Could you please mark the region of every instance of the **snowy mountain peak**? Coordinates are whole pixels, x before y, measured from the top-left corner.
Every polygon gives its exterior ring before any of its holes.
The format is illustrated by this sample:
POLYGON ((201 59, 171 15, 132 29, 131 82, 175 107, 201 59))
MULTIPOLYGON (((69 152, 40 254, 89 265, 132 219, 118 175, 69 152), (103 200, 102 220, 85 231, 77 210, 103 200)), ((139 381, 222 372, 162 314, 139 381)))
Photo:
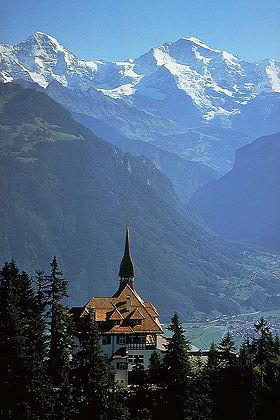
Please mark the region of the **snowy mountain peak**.
POLYGON ((44 50, 48 50, 52 49, 56 51, 66 52, 68 50, 64 47, 58 42, 56 38, 55 38, 50 35, 43 32, 37 31, 26 40, 18 44, 13 46, 15 48, 19 47, 24 48, 24 47, 29 45, 33 45, 44 50))
POLYGON ((177 42, 181 40, 189 41, 190 42, 197 45, 198 46, 209 50, 215 52, 220 52, 220 50, 214 49, 209 46, 203 41, 198 38, 192 36, 190 37, 181 37, 177 42))
MULTIPOLYGON (((19 79, 36 82, 45 89, 53 80, 68 88, 83 91, 93 88, 114 99, 129 101, 156 114, 161 111, 165 117, 170 118, 168 110, 170 103, 178 104, 179 97, 183 104, 191 104, 191 109, 194 114, 198 114, 203 123, 219 121, 226 125, 231 124, 231 118, 239 113, 242 107, 263 92, 280 92, 280 63, 274 60, 265 60, 260 63, 250 63, 229 52, 212 48, 204 41, 193 36, 181 38, 174 42, 167 43, 151 49, 146 53, 135 59, 115 62, 82 60, 70 52, 51 35, 38 31, 26 40, 13 46, 0 46, 0 80, 7 82, 19 79)), ((179 116, 179 120, 184 120, 184 116, 179 116)))
POLYGON ((59 44, 58 43, 57 39, 46 33, 40 31, 36 31, 34 34, 29 37, 29 39, 31 38, 39 40, 49 40, 57 44, 59 44))

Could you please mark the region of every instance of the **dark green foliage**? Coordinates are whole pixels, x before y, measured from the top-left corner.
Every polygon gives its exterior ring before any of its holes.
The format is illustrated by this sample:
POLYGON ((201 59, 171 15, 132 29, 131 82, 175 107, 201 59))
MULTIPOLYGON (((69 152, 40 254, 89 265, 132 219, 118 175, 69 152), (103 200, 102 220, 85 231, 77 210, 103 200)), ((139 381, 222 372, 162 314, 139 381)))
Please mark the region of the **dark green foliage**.
POLYGON ((258 338, 253 340, 252 348, 254 356, 254 361, 256 366, 259 370, 261 383, 264 384, 265 379, 266 371, 269 367, 272 361, 274 348, 274 343, 273 338, 268 325, 263 316, 255 325, 255 329, 259 336, 258 338))
POLYGON ((50 301, 50 285, 49 281, 48 276, 46 276, 42 270, 40 270, 36 272, 35 282, 37 291, 36 294, 38 306, 38 310, 40 310, 43 319, 47 322, 48 322, 50 315, 50 307, 49 309, 50 301))
POLYGON ((67 281, 61 277, 63 273, 59 271, 58 265, 55 256, 51 263, 51 273, 48 277, 49 282, 50 314, 50 340, 49 363, 49 372, 53 382, 54 387, 67 387, 69 382, 69 376, 73 346, 73 339, 71 333, 70 315, 67 307, 62 302, 67 296, 67 281))
POLYGON ((107 416, 109 420, 117 419, 120 420, 133 420, 130 414, 130 411, 128 407, 129 403, 128 404, 129 396, 127 390, 122 388, 118 388, 115 384, 110 391, 108 413, 107 411, 107 416))
POLYGON ((2 419, 45 420, 78 420, 82 419, 105 420, 157 420, 163 418, 183 420, 279 420, 280 404, 280 339, 273 336, 266 321, 262 318, 255 324, 256 336, 243 342, 238 353, 231 335, 226 333, 218 347, 212 343, 206 364, 201 356, 196 363, 190 363, 189 355, 190 343, 186 338, 177 314, 172 317, 169 328, 173 335, 168 340, 163 360, 157 352, 152 354, 149 368, 146 372, 141 364, 136 364, 131 375, 133 383, 129 389, 119 388, 113 384, 113 376, 107 359, 100 347, 100 334, 92 311, 84 317, 78 328, 80 345, 71 364, 71 355, 73 347, 68 311, 61 300, 66 296, 66 283, 54 257, 51 266, 51 275, 46 277, 42 272, 37 273, 37 291, 33 286, 31 278, 24 272, 20 272, 13 261, 4 265, 0 274, 0 390, 1 399, 0 414, 2 419), (52 334, 48 339, 46 331, 52 334), (55 354, 58 360, 52 360, 55 354), (57 371, 54 375, 54 365, 57 371))
POLYGON ((162 385, 164 374, 163 362, 162 357, 159 353, 159 352, 154 351, 151 356, 150 361, 148 372, 148 379, 149 383, 158 386, 162 385))
POLYGON ((71 418, 73 409, 73 398, 70 380, 70 376, 72 365, 72 357, 74 348, 73 335, 73 328, 68 307, 62 302, 67 296, 67 281, 62 277, 63 273, 59 269, 55 256, 50 263, 51 269, 50 275, 46 277, 47 283, 45 286, 45 293, 47 297, 46 306, 50 310, 47 310, 47 317, 49 328, 49 341, 48 372, 52 382, 53 388, 54 410, 57 416, 64 419, 71 418))
POLYGON ((44 332, 44 325, 39 307, 30 277, 24 272, 20 272, 14 262, 6 263, 0 273, 0 391, 2 404, 0 408, 1 418, 20 418, 27 419, 40 418, 46 411, 49 402, 47 397, 49 389, 49 383, 46 373, 46 346, 44 332))
POLYGON ((131 388, 132 391, 129 403, 129 406, 132 419, 143 420, 151 420, 151 408, 152 398, 151 400, 152 393, 148 381, 148 375, 141 363, 136 363, 133 367, 129 377, 130 378, 131 388))
POLYGON ((181 324, 177 312, 171 317, 171 323, 168 327, 168 330, 172 332, 172 336, 167 339, 168 343, 166 347, 166 351, 164 355, 164 368, 167 381, 176 384, 184 383, 190 372, 190 367, 188 351, 190 350, 190 343, 184 334, 184 330, 181 324))
POLYGON ((217 347, 214 342, 213 342, 210 347, 208 354, 207 363, 207 368, 211 370, 216 370, 218 367, 220 363, 220 358, 219 353, 217 347))
POLYGON ((112 407, 110 407, 111 394, 113 391, 113 375, 109 368, 108 358, 104 355, 99 343, 100 339, 100 334, 96 323, 94 319, 94 312, 91 312, 83 318, 81 325, 81 330, 79 336, 80 348, 75 357, 74 370, 73 374, 74 376, 73 380, 76 398, 79 409, 79 414, 78 419, 82 414, 83 418, 101 420, 106 420, 112 407))
POLYGON ((185 419, 188 414, 189 406, 189 402, 188 398, 189 394, 190 380, 191 370, 188 352, 190 349, 190 343, 184 334, 184 330, 176 312, 171 319, 171 323, 168 328, 172 332, 172 336, 168 338, 168 342, 164 356, 163 364, 164 368, 165 396, 167 404, 166 408, 169 413, 173 412, 173 419, 185 419))
POLYGON ((227 332, 225 336, 222 339, 218 347, 219 353, 221 359, 225 364, 229 366, 233 364, 235 362, 236 358, 236 348, 233 336, 228 332, 227 332))

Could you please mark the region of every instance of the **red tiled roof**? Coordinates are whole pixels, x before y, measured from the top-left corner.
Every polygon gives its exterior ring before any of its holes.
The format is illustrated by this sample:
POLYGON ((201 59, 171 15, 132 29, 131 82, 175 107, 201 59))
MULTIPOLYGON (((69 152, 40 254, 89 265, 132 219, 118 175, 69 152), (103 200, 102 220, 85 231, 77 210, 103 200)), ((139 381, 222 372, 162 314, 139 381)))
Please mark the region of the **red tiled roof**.
POLYGON ((118 334, 145 333, 163 333, 158 317, 158 313, 153 305, 148 302, 144 302, 136 292, 127 284, 114 295, 114 297, 94 297, 89 300, 82 310, 81 317, 88 313, 89 309, 93 309, 95 313, 95 318, 98 323, 100 322, 100 328, 103 333, 118 334), (141 320, 141 323, 136 325, 130 320, 141 320), (120 321, 119 325, 114 325, 111 321, 115 320, 120 321))

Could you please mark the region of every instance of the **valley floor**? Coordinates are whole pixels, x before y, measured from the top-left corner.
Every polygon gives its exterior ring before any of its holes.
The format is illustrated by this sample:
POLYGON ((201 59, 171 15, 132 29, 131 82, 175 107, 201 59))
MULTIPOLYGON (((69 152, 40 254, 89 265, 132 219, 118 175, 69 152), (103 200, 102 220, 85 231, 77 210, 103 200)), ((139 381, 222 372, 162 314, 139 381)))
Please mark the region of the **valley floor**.
POLYGON ((232 316, 224 316, 214 319, 207 318, 205 321, 199 322, 188 322, 183 324, 186 336, 191 340, 192 345, 202 350, 205 350, 210 348, 212 342, 218 344, 222 338, 227 332, 231 333, 235 340, 236 346, 239 347, 242 341, 247 337, 255 337, 254 328, 254 324, 263 316, 269 324, 272 334, 280 336, 280 310, 272 310, 270 311, 259 311, 232 316))

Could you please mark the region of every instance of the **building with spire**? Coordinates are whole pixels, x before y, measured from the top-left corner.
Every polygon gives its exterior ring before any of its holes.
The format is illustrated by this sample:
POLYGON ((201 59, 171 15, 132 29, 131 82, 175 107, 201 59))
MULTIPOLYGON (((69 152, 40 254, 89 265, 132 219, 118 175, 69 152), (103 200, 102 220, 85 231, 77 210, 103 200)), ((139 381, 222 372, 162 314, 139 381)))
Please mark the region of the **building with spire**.
POLYGON ((123 385, 127 385, 129 381, 129 373, 135 364, 139 363, 143 364, 144 368, 148 367, 152 352, 161 347, 160 335, 163 331, 159 319, 159 315, 154 305, 142 299, 136 292, 134 281, 134 267, 130 251, 130 239, 129 230, 127 227, 126 234, 124 254, 120 264, 119 273, 120 280, 118 289, 112 297, 92 297, 83 308, 73 308, 72 311, 76 319, 85 316, 90 310, 94 311, 96 321, 99 327, 101 334, 101 346, 104 352, 108 355, 115 372, 115 382, 123 385))

